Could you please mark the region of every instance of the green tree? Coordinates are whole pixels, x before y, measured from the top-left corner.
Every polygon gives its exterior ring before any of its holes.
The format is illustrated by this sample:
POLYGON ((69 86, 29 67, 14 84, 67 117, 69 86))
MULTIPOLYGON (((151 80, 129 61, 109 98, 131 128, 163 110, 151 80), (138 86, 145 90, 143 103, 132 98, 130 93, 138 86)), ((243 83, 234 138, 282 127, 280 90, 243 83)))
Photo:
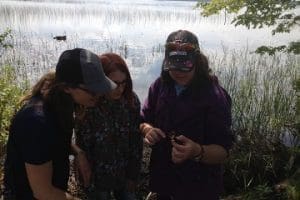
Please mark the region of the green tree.
MULTIPOLYGON (((17 70, 13 67, 7 64, 2 64, 1 62, 0 69, 0 159, 2 159, 5 153, 5 145, 7 140, 10 121, 15 112, 20 106, 19 101, 20 97, 24 94, 24 92, 28 87, 27 81, 19 82, 17 75, 17 70)), ((9 48, 13 48, 13 45, 8 40, 12 38, 12 34, 10 29, 6 29, 5 31, 0 33, 0 58, 3 52, 9 48)), ((0 180, 1 178, 1 171, 2 167, 0 163, 0 180)), ((1 179, 0 182, 1 184, 1 179)))
POLYGON ((11 29, 7 29, 2 33, 0 33, 0 50, 7 49, 7 48, 11 48, 13 47, 12 44, 10 44, 7 40, 8 38, 12 38, 12 33, 11 29))
MULTIPOLYGON (((290 33, 291 30, 294 29, 300 25, 300 16, 293 12, 299 2, 298 0, 213 0, 209 1, 199 0, 196 6, 201 8, 201 15, 206 16, 217 14, 221 11, 225 11, 227 13, 233 13, 237 14, 231 22, 236 26, 241 25, 245 26, 249 29, 254 28, 262 28, 265 26, 276 26, 272 31, 272 35, 279 33, 290 33)), ((262 46, 257 49, 256 53, 267 53, 272 56, 275 52, 279 51, 297 54, 300 54, 300 40, 288 43, 290 44, 275 47, 269 46, 262 46)))

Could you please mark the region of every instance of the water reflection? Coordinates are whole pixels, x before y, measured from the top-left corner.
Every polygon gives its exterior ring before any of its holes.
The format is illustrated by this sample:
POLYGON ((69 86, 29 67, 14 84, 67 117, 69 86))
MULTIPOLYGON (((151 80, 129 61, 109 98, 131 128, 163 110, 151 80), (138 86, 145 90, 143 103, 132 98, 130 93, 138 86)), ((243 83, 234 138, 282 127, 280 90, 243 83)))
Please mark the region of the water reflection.
POLYGON ((55 66, 59 54, 65 49, 77 47, 84 47, 97 53, 114 52, 121 54, 126 60, 132 73, 135 89, 143 101, 149 85, 159 73, 164 49, 164 41, 169 33, 178 29, 188 29, 197 34, 202 48, 206 53, 222 51, 221 45, 236 49, 247 48, 253 49, 262 43, 268 45, 281 44, 286 41, 295 40, 297 34, 281 35, 272 38, 269 29, 254 30, 250 31, 242 27, 236 28, 229 23, 231 16, 227 16, 226 23, 223 15, 206 18, 201 17, 198 10, 192 10, 196 2, 190 1, 166 1, 144 0, 135 1, 127 0, 112 1, 108 0, 37 0, 33 1, 0 1, 0 31, 8 27, 14 31, 14 37, 13 41, 15 49, 7 52, 2 56, 0 61, 19 61, 12 63, 20 68, 20 73, 26 75, 33 81, 46 70, 55 66), (67 41, 57 41, 52 38, 57 35, 67 35, 67 41))

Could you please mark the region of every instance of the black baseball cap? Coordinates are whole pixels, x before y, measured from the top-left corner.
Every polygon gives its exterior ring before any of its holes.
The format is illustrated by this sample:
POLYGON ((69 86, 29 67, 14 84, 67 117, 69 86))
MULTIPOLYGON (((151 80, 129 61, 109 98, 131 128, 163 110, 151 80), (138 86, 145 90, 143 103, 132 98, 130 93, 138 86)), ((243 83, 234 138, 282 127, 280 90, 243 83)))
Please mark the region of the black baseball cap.
POLYGON ((67 50, 62 53, 59 58, 58 62, 56 66, 56 81, 66 83, 74 86, 81 84, 85 86, 89 90, 94 93, 106 93, 116 88, 116 84, 107 77, 104 73, 100 60, 98 56, 92 52, 88 50, 80 48, 74 48, 76 49, 67 50))
POLYGON ((189 31, 185 30, 179 30, 173 32, 168 36, 165 47, 165 58, 163 66, 163 70, 167 71, 172 70, 176 70, 184 72, 188 72, 192 70, 194 67, 196 57, 195 56, 196 51, 200 51, 199 44, 198 40, 196 35, 189 31))

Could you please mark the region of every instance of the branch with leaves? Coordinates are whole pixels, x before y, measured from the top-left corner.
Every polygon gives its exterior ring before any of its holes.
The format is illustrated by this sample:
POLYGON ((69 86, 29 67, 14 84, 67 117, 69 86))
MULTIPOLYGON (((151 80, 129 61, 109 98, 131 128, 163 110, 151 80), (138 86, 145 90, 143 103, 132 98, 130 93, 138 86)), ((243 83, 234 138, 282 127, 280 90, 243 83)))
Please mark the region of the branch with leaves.
POLYGON ((0 49, 5 49, 14 47, 13 46, 13 45, 8 42, 7 41, 8 38, 12 38, 12 33, 11 29, 7 29, 2 33, 0 33, 0 49))
MULTIPOLYGON (((294 14, 294 10, 299 3, 299 1, 295 0, 212 0, 208 2, 202 0, 197 3, 196 7, 201 8, 201 16, 208 16, 221 13, 219 11, 224 11, 227 13, 238 14, 231 22, 236 26, 241 25, 245 26, 249 29, 262 28, 265 26, 275 26, 275 29, 272 30, 272 35, 275 35, 277 33, 290 33, 291 29, 299 28, 300 24, 300 15, 294 14)), ((288 45, 284 45, 276 47, 263 46, 258 48, 255 52, 260 54, 267 53, 273 55, 274 53, 279 51, 297 54, 300 54, 300 41, 293 41, 288 45)))

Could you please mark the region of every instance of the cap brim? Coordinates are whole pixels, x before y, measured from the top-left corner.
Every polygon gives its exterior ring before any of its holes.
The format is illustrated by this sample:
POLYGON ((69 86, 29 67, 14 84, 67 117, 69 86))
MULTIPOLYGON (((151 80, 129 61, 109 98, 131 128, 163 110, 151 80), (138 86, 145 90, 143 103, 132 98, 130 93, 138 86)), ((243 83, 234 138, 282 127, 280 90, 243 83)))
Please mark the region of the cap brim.
POLYGON ((173 51, 169 53, 171 54, 170 55, 166 60, 166 61, 164 65, 164 70, 170 70, 187 71, 191 71, 193 68, 193 63, 191 55, 190 56, 187 52, 177 51, 173 51))
POLYGON ((184 62, 173 62, 171 60, 168 66, 170 68, 178 69, 182 68, 186 67, 185 66, 184 62))
POLYGON ((165 70, 174 69, 179 69, 183 67, 184 65, 184 63, 182 62, 173 62, 170 60, 168 61, 164 64, 164 68, 165 70))
POLYGON ((95 82, 88 84, 85 85, 87 89, 88 89, 94 93, 99 94, 103 94, 111 91, 115 89, 116 89, 117 85, 112 81, 109 78, 105 77, 105 79, 104 79, 100 82, 95 82))
POLYGON ((164 65, 163 70, 168 71, 173 71, 173 70, 175 71, 188 72, 192 71, 194 67, 186 67, 184 63, 180 62, 169 62, 169 63, 164 65))

